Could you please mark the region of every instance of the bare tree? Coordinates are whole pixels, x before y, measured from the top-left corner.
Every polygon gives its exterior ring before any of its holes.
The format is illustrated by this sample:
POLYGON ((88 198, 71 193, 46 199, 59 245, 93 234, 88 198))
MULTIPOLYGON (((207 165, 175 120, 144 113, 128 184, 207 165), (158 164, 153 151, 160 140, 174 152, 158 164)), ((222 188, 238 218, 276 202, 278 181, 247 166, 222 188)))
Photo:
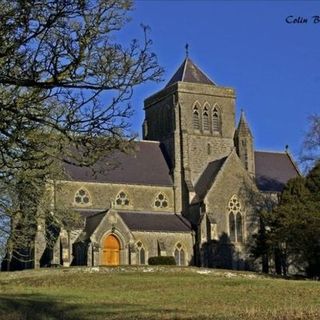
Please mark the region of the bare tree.
MULTIPOLYGON (((143 34, 142 41, 133 40, 125 46, 120 43, 117 36, 128 21, 128 13, 132 8, 132 0, 48 0, 44 1, 34 0, 0 0, 1 11, 0 16, 0 137, 0 232, 8 233, 8 219, 12 230, 17 221, 26 222, 25 209, 20 206, 27 199, 33 199, 34 194, 40 195, 43 190, 45 181, 57 173, 53 168, 57 168, 61 162, 66 162, 89 166, 107 153, 116 150, 125 150, 131 137, 128 119, 132 113, 130 102, 134 87, 148 81, 159 81, 162 74, 155 55, 151 50, 151 41, 148 37, 148 28, 142 27, 143 34), (31 193, 37 188, 42 191, 31 193)), ((33 214, 35 216, 36 206, 31 206, 33 214)))
POLYGON ((302 149, 301 161, 305 164, 307 169, 308 169, 312 168, 315 164, 316 162, 320 160, 320 115, 318 114, 314 114, 308 118, 310 123, 309 128, 304 139, 303 150, 302 149))

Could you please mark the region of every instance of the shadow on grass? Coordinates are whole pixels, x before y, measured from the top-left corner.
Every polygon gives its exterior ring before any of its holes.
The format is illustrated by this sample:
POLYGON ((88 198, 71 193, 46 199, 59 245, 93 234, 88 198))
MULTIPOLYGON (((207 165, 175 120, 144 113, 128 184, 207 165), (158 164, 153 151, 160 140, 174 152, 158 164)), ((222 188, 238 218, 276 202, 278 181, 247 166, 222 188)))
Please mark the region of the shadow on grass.
POLYGON ((149 319, 156 320, 178 320, 243 320, 319 320, 319 314, 318 310, 302 311, 287 310, 282 313, 278 311, 272 311, 262 312, 258 310, 244 310, 236 314, 225 313, 221 314, 201 314, 198 309, 191 313, 181 309, 174 308, 170 309, 163 306, 155 307, 149 305, 137 304, 112 303, 108 302, 98 303, 75 303, 76 297, 70 296, 63 299, 56 299, 51 296, 42 294, 22 294, 18 295, 10 294, 7 295, 3 294, 0 297, 0 320, 101 320, 145 320, 149 319))
MULTIPOLYGON (((72 319, 76 320, 99 319, 132 319, 175 319, 179 314, 179 319, 192 319, 192 317, 180 317, 183 313, 183 311, 175 309, 172 310, 164 308, 153 308, 147 305, 116 303, 75 303, 66 301, 64 296, 64 300, 54 299, 50 296, 38 294, 24 294, 16 295, 12 294, 6 295, 2 294, 0 297, 0 319, 13 320, 67 320, 72 319)), ((71 296, 69 300, 74 301, 78 299, 71 296)))

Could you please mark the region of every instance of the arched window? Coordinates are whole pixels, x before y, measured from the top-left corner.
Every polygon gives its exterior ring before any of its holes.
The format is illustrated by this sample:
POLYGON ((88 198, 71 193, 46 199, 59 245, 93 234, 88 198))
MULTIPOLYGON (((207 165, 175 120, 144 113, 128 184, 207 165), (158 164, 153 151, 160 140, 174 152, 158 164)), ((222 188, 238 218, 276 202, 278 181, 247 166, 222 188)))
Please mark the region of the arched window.
POLYGON ((220 132, 221 128, 221 126, 220 113, 217 107, 214 107, 212 114, 212 128, 213 132, 220 132))
POLYGON ((90 196, 88 192, 88 191, 83 188, 80 188, 75 194, 74 198, 74 202, 78 205, 89 205, 91 201, 90 200, 90 196))
POLYGON ((137 264, 142 265, 146 264, 145 263, 145 250, 141 241, 138 241, 136 245, 137 247, 137 264))
POLYGON ((193 111, 193 129, 198 130, 200 130, 200 121, 199 110, 198 106, 194 106, 193 111))
POLYGON ((235 218, 233 213, 231 213, 233 212, 229 213, 229 228, 230 240, 231 242, 235 242, 236 240, 235 222, 235 218))
POLYGON ((127 195, 124 191, 120 191, 116 197, 116 205, 121 206, 128 206, 130 203, 129 199, 127 195))
POLYGON ((176 265, 180 266, 184 266, 186 264, 185 261, 185 252, 181 244, 179 243, 178 243, 175 248, 174 255, 176 263, 176 265))
POLYGON ((202 119, 203 123, 203 130, 206 131, 210 131, 209 122, 209 118, 208 109, 205 105, 202 119))
POLYGON ((168 206, 168 202, 167 198, 164 193, 159 193, 156 197, 154 202, 154 206, 158 208, 167 208, 168 206))
POLYGON ((240 212, 238 212, 236 216, 236 226, 237 240, 238 242, 242 242, 243 241, 242 228, 243 230, 242 225, 242 217, 240 212))
POLYGON ((233 195, 228 204, 229 227, 229 231, 230 241, 233 242, 242 242, 243 240, 243 222, 241 209, 241 205, 236 195, 233 195))

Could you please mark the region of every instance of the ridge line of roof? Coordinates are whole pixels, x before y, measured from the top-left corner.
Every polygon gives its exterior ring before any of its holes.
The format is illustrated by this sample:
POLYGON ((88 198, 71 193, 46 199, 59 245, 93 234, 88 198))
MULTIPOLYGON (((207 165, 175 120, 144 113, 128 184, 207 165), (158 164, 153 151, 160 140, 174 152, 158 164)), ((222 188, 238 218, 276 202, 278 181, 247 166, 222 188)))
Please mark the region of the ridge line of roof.
POLYGON ((185 75, 186 69, 186 68, 188 61, 189 58, 188 57, 184 60, 183 64, 184 64, 182 75, 182 80, 183 80, 185 75))
POLYGON ((290 152, 288 151, 284 153, 288 154, 287 155, 289 159, 299 175, 302 176, 302 174, 300 170, 293 159, 293 158, 290 152))
POLYGON ((109 212, 110 209, 106 209, 106 210, 101 211, 94 214, 90 216, 89 216, 85 218, 87 219, 98 216, 99 215, 103 213, 105 213, 105 214, 109 212))
POLYGON ((176 214, 178 213, 174 213, 175 217, 176 215, 182 223, 189 228, 192 227, 191 224, 191 222, 189 226, 184 220, 186 219, 181 215, 176 214))
POLYGON ((216 82, 211 79, 211 77, 209 77, 207 73, 201 69, 196 64, 196 66, 207 78, 211 83, 212 81, 212 84, 207 84, 208 85, 212 85, 213 83, 214 86, 219 87, 216 82))
POLYGON ((153 215, 157 214, 164 215, 177 215, 176 213, 172 212, 162 212, 164 211, 158 212, 150 212, 142 211, 126 210, 117 210, 115 207, 114 210, 120 213, 139 214, 148 214, 153 215))
POLYGON ((215 178, 211 185, 210 190, 213 187, 219 177, 221 176, 223 169, 233 153, 237 151, 234 151, 237 149, 233 148, 230 153, 226 156, 224 162, 223 161, 222 165, 215 178))
POLYGON ((189 227, 187 227, 191 229, 190 230, 186 230, 172 231, 164 229, 158 230, 146 230, 130 228, 131 231, 138 232, 149 233, 147 232, 152 233, 191 233, 192 231, 193 230, 189 227))
POLYGON ((278 151, 264 150, 254 150, 254 152, 267 153, 273 153, 282 154, 286 154, 286 151, 278 151))
POLYGON ((140 142, 144 143, 148 142, 146 143, 159 144, 160 144, 160 141, 154 140, 147 140, 141 139, 143 140, 134 140, 132 141, 137 142, 141 143, 140 142))
POLYGON ((55 181, 60 183, 71 182, 81 184, 106 184, 106 183, 114 185, 122 185, 139 186, 158 187, 172 188, 172 184, 156 184, 140 183, 122 182, 112 182, 104 181, 102 182, 82 180, 72 180, 70 177, 70 180, 63 179, 55 180, 55 181))
MULTIPOLYGON (((210 182, 209 188, 207 188, 204 197, 203 195, 203 199, 204 199, 210 189, 212 188, 216 181, 219 175, 222 170, 222 169, 227 161, 227 159, 228 159, 235 148, 233 148, 231 152, 226 156, 219 159, 214 160, 210 162, 209 163, 208 165, 216 161, 221 161, 223 160, 222 164, 220 168, 217 172, 217 173, 214 178, 214 180, 210 182)), ((196 194, 198 197, 200 196, 196 193, 196 194)), ((200 177, 199 178, 197 182, 199 181, 200 177)))

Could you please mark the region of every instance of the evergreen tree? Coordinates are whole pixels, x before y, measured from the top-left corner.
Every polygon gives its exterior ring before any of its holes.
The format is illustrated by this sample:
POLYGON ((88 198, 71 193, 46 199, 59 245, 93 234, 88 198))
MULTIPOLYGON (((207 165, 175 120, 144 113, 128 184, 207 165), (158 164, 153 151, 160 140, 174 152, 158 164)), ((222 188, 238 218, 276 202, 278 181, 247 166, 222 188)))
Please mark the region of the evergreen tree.
POLYGON ((289 181, 283 191, 279 205, 274 211, 272 230, 274 247, 279 249, 280 258, 284 265, 281 267, 286 268, 288 263, 293 265, 299 269, 304 270, 309 277, 320 276, 320 210, 319 212, 320 173, 319 166, 316 166, 306 178, 302 177, 295 178, 289 181))

